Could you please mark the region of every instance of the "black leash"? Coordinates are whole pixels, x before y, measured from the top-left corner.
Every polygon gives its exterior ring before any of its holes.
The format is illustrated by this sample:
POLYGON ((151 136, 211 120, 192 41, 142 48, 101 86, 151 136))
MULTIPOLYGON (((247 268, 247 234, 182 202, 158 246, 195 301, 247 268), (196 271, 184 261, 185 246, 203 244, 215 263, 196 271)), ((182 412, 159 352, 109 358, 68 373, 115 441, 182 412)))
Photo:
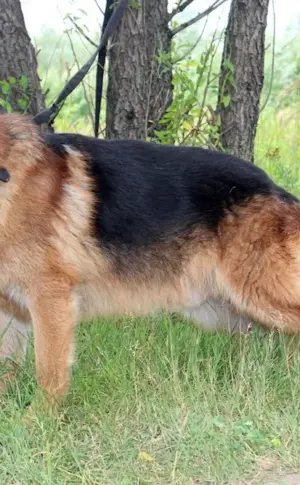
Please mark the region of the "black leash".
MULTIPOLYGON (((98 55, 104 49, 106 50, 106 46, 109 38, 118 26, 124 12, 128 5, 128 0, 120 0, 119 4, 110 16, 107 24, 102 36, 100 44, 96 51, 84 65, 68 82, 51 107, 45 110, 33 117, 33 121, 38 125, 46 124, 51 125, 59 112, 64 101, 74 90, 78 86, 90 69, 98 55)), ((96 119, 95 121, 95 129, 96 127, 96 119)), ((102 87, 101 92, 102 94, 102 87)))
MULTIPOLYGON (((101 110, 101 104, 103 88, 103 84, 104 72, 106 57, 107 50, 106 45, 99 51, 98 56, 96 77, 95 110, 95 120, 94 133, 95 137, 98 137, 99 133, 100 114, 101 110)), ((101 40, 102 39, 106 28, 111 18, 113 11, 112 5, 113 7, 114 0, 107 0, 103 23, 102 28, 101 40)))

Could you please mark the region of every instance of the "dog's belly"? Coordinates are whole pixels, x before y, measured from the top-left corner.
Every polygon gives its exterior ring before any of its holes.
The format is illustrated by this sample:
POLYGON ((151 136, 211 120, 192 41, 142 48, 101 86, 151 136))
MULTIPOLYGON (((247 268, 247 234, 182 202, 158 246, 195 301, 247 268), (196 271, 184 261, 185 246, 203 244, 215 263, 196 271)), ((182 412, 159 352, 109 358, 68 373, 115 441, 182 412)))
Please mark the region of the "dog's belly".
POLYGON ((119 280, 109 281, 98 281, 93 284, 87 283, 78 287, 75 292, 78 302, 80 313, 80 318, 89 319, 99 316, 107 316, 127 314, 140 315, 140 316, 161 311, 171 311, 182 312, 200 305, 207 299, 210 293, 207 289, 199 287, 195 287, 185 278, 179 278, 175 281, 159 285, 157 281, 141 282, 129 280, 124 282, 119 280))

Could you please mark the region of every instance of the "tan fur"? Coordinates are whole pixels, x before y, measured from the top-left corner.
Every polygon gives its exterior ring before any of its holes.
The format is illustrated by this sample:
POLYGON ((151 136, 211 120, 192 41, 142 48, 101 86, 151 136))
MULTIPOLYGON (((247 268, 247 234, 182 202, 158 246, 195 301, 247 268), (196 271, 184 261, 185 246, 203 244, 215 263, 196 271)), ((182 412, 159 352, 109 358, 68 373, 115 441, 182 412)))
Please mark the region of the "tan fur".
MULTIPOLYGON (((220 226, 217 236, 200 227, 190 233, 172 239, 133 257, 122 256, 123 271, 118 271, 110 257, 100 249, 92 230, 94 200, 91 188, 93 183, 85 173, 83 155, 69 147, 67 160, 62 159, 43 144, 33 124, 23 116, 3 114, 0 118, 0 164, 11 173, 11 181, 0 186, 0 261, 1 265, 0 286, 0 310, 25 325, 29 322, 33 325, 37 376, 39 384, 52 396, 63 396, 68 390, 69 366, 72 358, 74 328, 79 319, 128 312, 141 315, 160 310, 179 311, 196 320, 207 319, 207 326, 246 330, 250 318, 258 319, 261 323, 294 331, 300 327, 300 309, 298 298, 300 286, 299 237, 299 207, 295 205, 284 207, 276 199, 269 198, 267 206, 259 197, 229 213, 220 226)), ((8 344, 4 335, 2 346, 8 344)))
POLYGON ((235 305, 238 310, 246 313, 268 327, 275 327, 288 332, 298 332, 300 327, 300 262, 299 258, 300 238, 300 208, 298 204, 284 204, 275 198, 269 198, 268 202, 261 197, 256 197, 245 206, 237 209, 235 213, 225 218, 220 228, 220 263, 218 267, 218 279, 221 290, 235 305))

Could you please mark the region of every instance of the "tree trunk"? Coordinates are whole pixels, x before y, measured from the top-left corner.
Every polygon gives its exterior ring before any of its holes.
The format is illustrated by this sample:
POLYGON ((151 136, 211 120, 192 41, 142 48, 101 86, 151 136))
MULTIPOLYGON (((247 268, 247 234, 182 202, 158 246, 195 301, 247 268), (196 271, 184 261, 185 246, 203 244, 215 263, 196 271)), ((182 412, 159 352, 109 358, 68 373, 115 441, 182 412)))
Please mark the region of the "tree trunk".
POLYGON ((34 49, 27 32, 21 7, 19 0, 1 0, 0 17, 0 105, 1 111, 20 111, 35 115, 44 108, 44 101, 37 72, 37 61, 34 49))
POLYGON ((170 59, 171 37, 168 25, 168 0, 136 0, 135 5, 128 8, 116 33, 112 39, 109 54, 109 63, 106 118, 106 138, 145 139, 148 135, 153 135, 154 129, 158 127, 160 119, 172 100, 172 76, 170 59), (156 58, 159 54, 161 62, 156 58))
POLYGON ((222 61, 220 78, 218 108, 221 118, 221 143, 223 148, 244 159, 253 161, 254 143, 259 115, 259 108, 260 96, 264 80, 265 33, 269 0, 232 0, 228 24, 225 36, 225 42, 222 61))

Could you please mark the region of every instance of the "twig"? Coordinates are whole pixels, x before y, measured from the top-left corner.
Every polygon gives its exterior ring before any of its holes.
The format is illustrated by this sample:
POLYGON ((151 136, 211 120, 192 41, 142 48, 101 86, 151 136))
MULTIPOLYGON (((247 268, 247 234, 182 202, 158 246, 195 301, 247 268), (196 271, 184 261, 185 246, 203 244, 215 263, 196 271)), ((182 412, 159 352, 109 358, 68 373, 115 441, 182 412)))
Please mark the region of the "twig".
MULTIPOLYGON (((221 40, 223 36, 219 38, 218 43, 214 50, 212 51, 207 78, 206 84, 205 86, 200 109, 200 114, 198 119, 197 128, 199 131, 202 120, 204 116, 204 108, 205 106, 208 93, 208 90, 212 82, 211 78, 213 67, 213 63, 220 44, 221 40)), ((216 39, 217 30, 215 30, 212 41, 211 42, 210 48, 212 48, 216 39)))
POLYGON ((104 16, 104 13, 99 4, 97 0, 94 0, 95 3, 102 15, 104 16))
POLYGON ((57 52, 60 42, 61 43, 63 36, 63 34, 62 34, 54 47, 47 64, 45 75, 44 79, 43 80, 44 85, 46 85, 48 78, 48 76, 53 58, 57 55, 58 55, 57 52))
POLYGON ((266 98, 260 110, 260 113, 264 110, 268 103, 271 95, 273 84, 274 79, 275 63, 275 53, 276 33, 276 14, 274 0, 272 0, 273 18, 273 35, 272 44, 273 42, 272 51, 272 57, 271 72, 271 76, 269 88, 266 98))
MULTIPOLYGON (((82 83, 84 94, 85 99, 87 104, 89 115, 90 120, 93 127, 94 122, 93 115, 90 106, 89 98, 87 93, 86 88, 84 81, 82 83)), ((71 48, 77 68, 79 69, 80 67, 76 54, 72 40, 70 35, 68 31, 66 31, 67 36, 68 36, 71 48)))
POLYGON ((171 36, 173 37, 183 30, 197 22, 211 13, 227 1, 228 0, 216 0, 209 8, 202 12, 197 15, 188 21, 182 24, 177 27, 171 32, 171 36))
POLYGON ((185 0, 184 2, 180 2, 178 6, 169 14, 169 21, 176 15, 179 13, 180 13, 191 4, 194 0, 185 0))
POLYGON ((207 17, 203 28, 199 36, 194 44, 179 58, 174 60, 173 64, 177 64, 183 60, 191 54, 193 50, 197 47, 198 43, 202 40, 203 35, 207 25, 208 19, 207 17))
POLYGON ((98 48, 98 45, 87 36, 83 30, 75 21, 69 14, 67 17, 73 24, 79 33, 91 44, 95 47, 98 48))

